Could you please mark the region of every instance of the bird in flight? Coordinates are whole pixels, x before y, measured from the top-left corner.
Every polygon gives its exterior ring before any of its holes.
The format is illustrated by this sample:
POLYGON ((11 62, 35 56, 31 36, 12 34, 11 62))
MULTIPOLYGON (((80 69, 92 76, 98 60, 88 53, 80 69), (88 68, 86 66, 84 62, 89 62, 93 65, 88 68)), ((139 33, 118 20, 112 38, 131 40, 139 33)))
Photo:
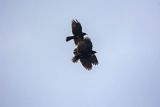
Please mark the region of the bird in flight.
POLYGON ((73 51, 74 57, 72 58, 72 62, 75 63, 76 63, 80 60, 81 63, 85 69, 90 70, 92 69, 92 65, 97 65, 98 63, 97 57, 96 57, 95 53, 97 53, 96 51, 92 50, 93 46, 91 41, 90 38, 86 37, 83 36, 87 35, 86 33, 82 32, 82 27, 80 23, 79 24, 78 20, 72 20, 72 30, 73 36, 70 36, 66 37, 66 40, 67 42, 73 39, 76 46, 77 46, 73 51))
POLYGON ((82 32, 82 27, 80 23, 79 23, 77 19, 76 20, 72 20, 72 30, 73 36, 70 36, 66 37, 66 40, 67 42, 73 39, 75 44, 76 45, 77 45, 79 40, 83 40, 84 36, 87 35, 86 33, 82 32))
POLYGON ((97 65, 98 63, 97 57, 96 57, 95 53, 97 53, 97 52, 92 50, 93 45, 92 44, 91 40, 87 37, 85 38, 84 39, 79 41, 77 45, 77 48, 75 48, 73 54, 74 52, 74 57, 72 58, 72 62, 76 63, 79 59, 84 68, 88 69, 86 70, 90 70, 92 69, 92 65, 97 65))

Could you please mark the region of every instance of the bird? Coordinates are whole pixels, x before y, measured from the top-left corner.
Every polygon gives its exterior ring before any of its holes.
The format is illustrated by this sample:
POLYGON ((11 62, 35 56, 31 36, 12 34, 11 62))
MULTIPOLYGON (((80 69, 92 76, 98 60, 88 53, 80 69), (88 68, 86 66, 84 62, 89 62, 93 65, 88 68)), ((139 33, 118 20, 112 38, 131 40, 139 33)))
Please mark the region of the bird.
POLYGON ((84 36, 87 35, 86 33, 82 32, 82 27, 79 21, 76 19, 74 20, 73 18, 72 22, 72 26, 71 24, 73 36, 70 36, 66 37, 66 42, 67 42, 73 39, 76 46, 78 43, 78 41, 83 40, 84 36))
POLYGON ((79 41, 76 48, 74 49, 73 54, 74 52, 74 57, 72 58, 72 62, 75 63, 79 62, 78 61, 79 59, 81 63, 85 69, 90 70, 92 69, 92 65, 97 65, 98 63, 97 57, 96 57, 95 53, 97 53, 96 51, 92 50, 93 46, 92 47, 92 43, 90 39, 91 38, 85 37, 84 39, 79 41))

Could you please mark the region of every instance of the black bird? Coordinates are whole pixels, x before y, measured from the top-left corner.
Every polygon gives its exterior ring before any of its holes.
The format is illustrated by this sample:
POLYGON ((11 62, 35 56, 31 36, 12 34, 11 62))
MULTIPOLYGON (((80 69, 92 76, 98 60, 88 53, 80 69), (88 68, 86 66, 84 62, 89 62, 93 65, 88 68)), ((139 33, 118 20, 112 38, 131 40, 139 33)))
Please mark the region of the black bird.
POLYGON ((75 45, 79 44, 78 43, 78 41, 83 40, 84 36, 87 35, 86 33, 82 32, 82 27, 80 23, 79 24, 78 20, 72 20, 72 30, 73 36, 70 36, 66 37, 66 40, 67 42, 71 40, 72 39, 74 39, 75 45))
POLYGON ((92 50, 92 46, 93 48, 91 40, 87 37, 85 38, 84 39, 79 41, 77 45, 77 47, 78 48, 74 49, 74 56, 72 60, 72 62, 76 63, 79 59, 81 63, 87 70, 91 70, 92 69, 92 65, 97 65, 98 63, 97 57, 96 57, 95 53, 97 53, 97 52, 92 50))

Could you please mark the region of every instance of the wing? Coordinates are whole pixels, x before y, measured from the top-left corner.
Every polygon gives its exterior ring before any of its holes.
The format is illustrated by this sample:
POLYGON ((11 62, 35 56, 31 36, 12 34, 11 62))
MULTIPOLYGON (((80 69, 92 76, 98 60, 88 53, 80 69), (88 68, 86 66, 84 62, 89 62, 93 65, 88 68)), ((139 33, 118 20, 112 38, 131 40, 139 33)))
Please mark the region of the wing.
POLYGON ((74 57, 72 58, 72 62, 75 63, 77 63, 79 59, 79 55, 78 57, 79 54, 77 50, 77 49, 76 47, 73 51, 74 57))
POLYGON ((72 20, 72 32, 74 36, 78 36, 82 34, 82 27, 80 23, 76 20, 72 20))
POLYGON ((98 61, 96 55, 92 54, 94 55, 91 55, 89 59, 90 59, 90 62, 94 65, 98 65, 98 61))
POLYGON ((88 59, 82 58, 81 57, 80 61, 84 68, 88 70, 91 70, 92 69, 92 65, 90 61, 88 59))
POLYGON ((74 63, 77 63, 79 59, 78 56, 74 56, 72 59, 73 64, 74 63))

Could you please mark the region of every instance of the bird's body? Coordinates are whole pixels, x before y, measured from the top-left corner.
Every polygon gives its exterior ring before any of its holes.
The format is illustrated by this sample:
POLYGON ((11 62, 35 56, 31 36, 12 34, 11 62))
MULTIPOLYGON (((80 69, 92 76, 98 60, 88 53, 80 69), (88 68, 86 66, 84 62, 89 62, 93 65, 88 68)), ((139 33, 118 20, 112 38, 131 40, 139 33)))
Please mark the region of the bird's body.
POLYGON ((76 49, 74 49, 74 52, 73 52, 75 56, 74 56, 72 60, 74 63, 78 61, 79 59, 81 63, 87 70, 93 69, 92 68, 92 64, 95 65, 99 64, 98 63, 98 62, 97 58, 95 54, 96 52, 92 50, 92 46, 93 48, 91 40, 88 38, 84 38, 83 40, 79 41, 76 49))
POLYGON ((66 41, 69 41, 73 39, 75 43, 76 46, 80 40, 84 40, 83 39, 86 34, 87 33, 82 32, 82 27, 80 23, 79 24, 78 20, 72 20, 72 30, 73 36, 70 36, 66 37, 66 41))

